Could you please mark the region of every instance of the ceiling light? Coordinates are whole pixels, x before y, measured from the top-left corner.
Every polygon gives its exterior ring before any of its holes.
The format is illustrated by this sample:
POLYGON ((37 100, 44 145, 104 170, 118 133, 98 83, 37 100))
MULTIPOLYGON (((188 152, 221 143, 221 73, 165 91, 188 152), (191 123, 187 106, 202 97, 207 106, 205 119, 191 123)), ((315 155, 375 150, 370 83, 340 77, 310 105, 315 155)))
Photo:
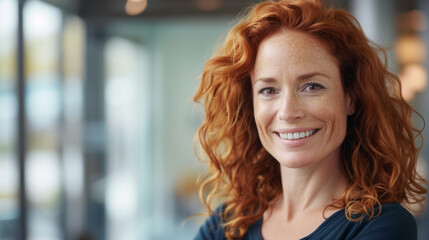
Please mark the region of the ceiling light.
POLYGON ((196 3, 197 8, 203 11, 213 11, 219 9, 222 5, 222 0, 195 0, 195 5, 196 3))
POLYGON ((125 7, 126 14, 131 15, 137 15, 141 13, 146 9, 147 5, 147 0, 128 0, 125 7))

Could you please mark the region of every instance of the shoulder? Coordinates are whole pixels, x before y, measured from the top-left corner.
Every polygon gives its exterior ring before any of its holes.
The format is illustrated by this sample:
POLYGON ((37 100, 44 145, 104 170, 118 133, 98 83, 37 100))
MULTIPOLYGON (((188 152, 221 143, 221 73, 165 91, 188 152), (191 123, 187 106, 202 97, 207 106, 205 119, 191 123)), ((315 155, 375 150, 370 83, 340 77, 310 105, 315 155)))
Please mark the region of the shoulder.
POLYGON ((225 207, 224 203, 218 207, 211 216, 210 215, 199 229, 197 234, 194 240, 214 240, 214 239, 218 240, 225 239, 224 234, 223 222, 222 217, 225 207))
POLYGON ((410 212, 404 208, 401 204, 397 203, 389 203, 381 205, 381 209, 380 215, 368 221, 363 220, 361 223, 361 230, 357 236, 357 239, 389 239, 393 240, 398 239, 408 239, 410 240, 417 239, 417 227, 416 222, 414 218, 410 212))
POLYGON ((417 226, 414 218, 400 203, 387 203, 381 205, 381 208, 376 206, 375 210, 379 215, 371 219, 365 218, 360 221, 351 221, 347 218, 343 209, 339 211, 330 217, 313 233, 304 239, 313 240, 319 239, 364 240, 417 240, 417 226))
MULTIPOLYGON (((227 205, 223 204, 217 208, 211 216, 206 219, 206 220, 200 228, 194 240, 226 240, 225 233, 223 225, 224 224, 223 215, 226 206, 227 205)), ((247 232, 241 240, 262 240, 260 230, 262 223, 262 218, 260 218, 249 227, 247 232)))

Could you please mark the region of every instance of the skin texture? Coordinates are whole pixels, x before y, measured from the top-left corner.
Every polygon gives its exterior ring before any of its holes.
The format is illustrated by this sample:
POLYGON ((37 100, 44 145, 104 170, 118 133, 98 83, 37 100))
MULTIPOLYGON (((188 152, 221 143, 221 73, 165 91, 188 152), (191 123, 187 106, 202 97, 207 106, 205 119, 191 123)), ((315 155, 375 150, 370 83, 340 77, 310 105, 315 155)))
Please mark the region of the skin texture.
MULTIPOLYGON (((292 239, 306 236, 316 229, 324 220, 323 215, 323 210, 326 205, 332 202, 333 198, 341 196, 346 182, 345 178, 340 169, 339 154, 341 144, 346 136, 347 116, 352 113, 353 104, 349 95, 344 92, 341 81, 338 62, 321 42, 308 34, 287 30, 282 30, 263 40, 259 46, 255 64, 250 74, 252 83, 254 114, 260 140, 265 149, 280 163, 283 192, 282 197, 274 204, 272 209, 264 214, 262 233, 266 239, 284 239, 286 233, 292 239), (315 131, 313 135, 297 140, 286 140, 281 138, 280 134, 299 132, 315 131)), ((325 217, 331 215, 335 211, 326 211, 325 217)))

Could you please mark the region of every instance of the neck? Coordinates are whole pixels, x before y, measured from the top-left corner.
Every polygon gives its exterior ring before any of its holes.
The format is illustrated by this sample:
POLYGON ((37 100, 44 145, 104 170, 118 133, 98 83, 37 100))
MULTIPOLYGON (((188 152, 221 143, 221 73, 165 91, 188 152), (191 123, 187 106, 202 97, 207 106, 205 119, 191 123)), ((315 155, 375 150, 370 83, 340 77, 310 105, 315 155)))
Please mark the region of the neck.
POLYGON ((285 212, 289 219, 292 219, 296 213, 301 213, 307 211, 319 211, 324 209, 328 205, 332 203, 334 198, 340 198, 346 185, 346 179, 340 168, 339 160, 337 159, 315 166, 296 169, 281 166, 281 175, 282 179, 283 195, 279 200, 276 205, 285 212))

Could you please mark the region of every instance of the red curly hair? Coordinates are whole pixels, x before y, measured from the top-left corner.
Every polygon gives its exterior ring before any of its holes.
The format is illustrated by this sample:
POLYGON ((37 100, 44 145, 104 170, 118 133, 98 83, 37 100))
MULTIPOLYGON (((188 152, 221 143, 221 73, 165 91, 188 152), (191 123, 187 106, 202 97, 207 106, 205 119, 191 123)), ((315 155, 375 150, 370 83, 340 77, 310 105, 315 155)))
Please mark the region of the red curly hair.
POLYGON ((274 2, 269 1, 256 4, 241 21, 229 33, 224 44, 206 64, 202 73, 200 86, 194 97, 194 101, 203 102, 205 109, 205 118, 196 135, 203 156, 199 159, 208 159, 209 173, 200 188, 200 196, 209 212, 213 212, 211 206, 215 199, 223 199, 227 205, 223 214, 226 238, 235 239, 243 237, 251 224, 258 220, 282 192, 279 163, 264 149, 259 139, 253 113, 251 86, 249 72, 253 68, 258 47, 262 40, 282 29, 304 32, 322 41, 338 60, 344 90, 354 97, 355 113, 348 117, 346 137, 341 146, 341 163, 344 174, 348 181, 342 197, 327 207, 345 208, 346 215, 349 220, 356 221, 353 215, 376 217, 375 206, 389 202, 412 203, 421 203, 424 199, 423 195, 426 191, 424 184, 425 180, 415 171, 419 148, 415 144, 415 138, 421 135, 421 131, 413 127, 411 117, 415 112, 400 96, 400 83, 398 77, 388 71, 376 52, 382 52, 386 63, 386 56, 383 50, 377 47, 367 39, 356 19, 347 11, 325 7, 321 2, 313 0, 281 0, 274 2))

